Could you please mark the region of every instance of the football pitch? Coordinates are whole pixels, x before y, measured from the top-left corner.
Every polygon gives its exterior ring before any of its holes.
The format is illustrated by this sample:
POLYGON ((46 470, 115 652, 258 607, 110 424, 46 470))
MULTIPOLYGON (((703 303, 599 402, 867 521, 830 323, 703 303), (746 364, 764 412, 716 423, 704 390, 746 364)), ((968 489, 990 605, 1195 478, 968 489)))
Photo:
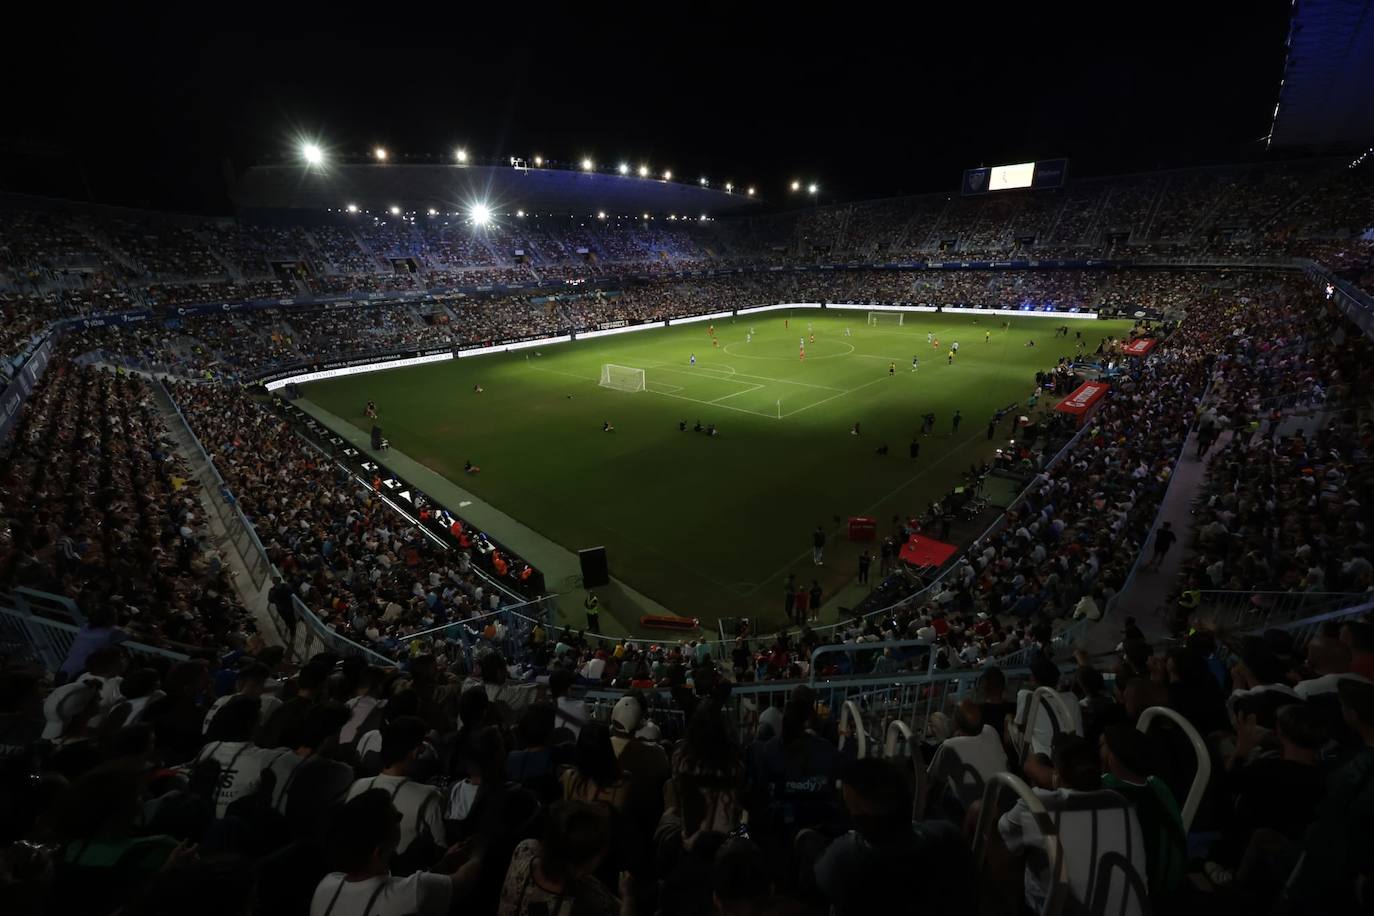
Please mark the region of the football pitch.
POLYGON ((905 314, 903 324, 867 325, 866 312, 797 310, 721 319, 710 336, 706 322, 322 381, 304 386, 304 396, 365 431, 364 405, 372 399, 391 445, 570 551, 605 544, 612 575, 682 615, 698 617, 710 628, 718 616, 736 615, 782 623, 782 584, 789 571, 831 595, 855 578, 857 556, 866 544, 849 544, 843 522, 853 515, 875 515, 883 535, 893 514, 915 514, 960 481, 962 473, 1005 443, 1007 424, 989 442, 986 424, 996 409, 1028 400, 1036 373, 1076 353, 1074 333, 1082 331, 1088 353, 1107 335, 1124 336, 1131 322, 1012 317, 959 315, 905 314), (631 392, 599 386, 605 363, 643 370, 645 389, 631 392), (810 535, 819 524, 829 536, 824 567, 813 566, 810 535), (932 435, 916 435, 926 411, 937 416, 932 435), (697 422, 718 427, 716 438, 692 431, 697 422), (914 437, 922 444, 917 460, 907 455, 914 437), (468 460, 482 469, 479 475, 463 474, 468 460), (960 346, 951 366, 947 352, 955 340, 960 346), (1071 328, 1068 338, 1054 336, 1061 324, 1071 328), (956 432, 952 418, 957 409, 964 419, 956 432))

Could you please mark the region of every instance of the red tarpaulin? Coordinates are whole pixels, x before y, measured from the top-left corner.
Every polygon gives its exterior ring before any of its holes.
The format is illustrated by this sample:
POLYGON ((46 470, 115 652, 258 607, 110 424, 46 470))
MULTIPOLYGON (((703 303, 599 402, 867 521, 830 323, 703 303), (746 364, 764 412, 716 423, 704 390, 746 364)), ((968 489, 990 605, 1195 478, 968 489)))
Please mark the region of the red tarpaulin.
POLYGON ((1071 414, 1082 418, 1103 398, 1110 387, 1108 383, 1097 381, 1090 381, 1082 384, 1056 406, 1056 410, 1071 414))
POLYGON ((1153 338, 1137 338, 1122 346, 1122 352, 1129 356, 1144 356, 1150 352, 1155 346, 1157 341, 1153 338))
POLYGON ((899 552, 900 559, 916 566, 925 567, 940 567, 958 551, 955 546, 919 535, 912 535, 899 552))

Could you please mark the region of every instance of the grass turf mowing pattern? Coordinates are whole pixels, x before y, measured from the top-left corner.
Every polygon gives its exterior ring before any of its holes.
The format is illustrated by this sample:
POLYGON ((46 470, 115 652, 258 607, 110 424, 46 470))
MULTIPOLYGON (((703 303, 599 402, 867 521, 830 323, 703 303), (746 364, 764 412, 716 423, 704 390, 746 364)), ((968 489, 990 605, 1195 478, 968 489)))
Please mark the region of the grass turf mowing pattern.
POLYGON ((882 535, 893 513, 917 513, 958 481, 968 466, 1005 442, 1006 421, 991 443, 985 429, 994 410, 1030 396, 1035 373, 1076 352, 1073 332, 1082 331, 1090 353, 1106 335, 1125 335, 1130 322, 1013 318, 1010 330, 995 316, 907 314, 903 325, 867 326, 865 312, 825 313, 797 310, 726 319, 714 324, 720 347, 713 346, 706 322, 526 350, 306 384, 304 395, 366 431, 365 402, 375 399, 380 423, 392 445, 569 550, 605 544, 612 574, 678 612, 713 628, 718 615, 747 615, 775 625, 782 623, 782 583, 790 570, 807 584, 817 578, 828 596, 854 577, 861 544, 850 544, 835 517, 876 515, 882 535), (599 387, 604 363, 645 369, 647 390, 633 393, 599 387), (936 413, 935 433, 922 439, 919 459, 908 459, 908 447, 926 411, 936 413), (811 564, 811 533, 820 523, 829 537, 823 568, 811 564), (697 420, 720 428, 716 439, 691 431, 697 420), (462 474, 468 459, 483 469, 479 476, 462 474), (961 349, 950 366, 947 349, 957 339, 961 349), (964 416, 957 434, 951 430, 955 408, 964 416), (799 360, 799 338, 808 337, 805 361, 799 360), (1064 323, 1071 329, 1068 339, 1053 334, 1064 323), (863 425, 860 437, 849 434, 856 420, 863 425), (885 443, 891 454, 874 454, 885 443))

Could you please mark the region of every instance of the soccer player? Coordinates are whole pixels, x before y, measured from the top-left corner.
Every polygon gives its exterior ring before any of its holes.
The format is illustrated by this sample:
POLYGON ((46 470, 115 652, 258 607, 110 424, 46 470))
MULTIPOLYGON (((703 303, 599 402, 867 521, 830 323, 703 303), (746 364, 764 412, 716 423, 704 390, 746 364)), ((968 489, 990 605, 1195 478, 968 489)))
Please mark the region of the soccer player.
POLYGON ((714 337, 715 333, 713 323, 708 325, 708 335, 714 337))
POLYGON ((813 333, 814 329, 813 324, 809 321, 807 327, 808 333, 813 333))
POLYGON ((991 334, 990 330, 989 330, 985 332, 985 343, 990 342, 990 334, 991 334))
POLYGON ((933 341, 933 333, 929 332, 927 334, 927 342, 929 346, 933 341))
POLYGON ((932 343, 933 349, 937 350, 940 349, 940 343, 938 338, 935 338, 932 343))
POLYGON ((890 376, 895 374, 895 361, 890 363, 889 368, 889 374, 890 376))
POLYGON ((948 352, 948 365, 952 365, 955 354, 955 350, 951 348, 948 352))
POLYGON ((718 338, 713 338, 713 347, 718 348, 720 347, 720 343, 718 338))
POLYGON ((694 366, 696 362, 695 354, 693 352, 690 356, 690 365, 694 366))
POLYGON ((852 335, 851 329, 847 326, 846 325, 845 332, 845 337, 851 337, 852 335))
POLYGON ((614 427, 609 420, 603 421, 603 426, 602 428, 603 432, 607 432, 614 431, 615 427, 614 427))
POLYGON ((751 343, 753 334, 752 335, 752 330, 746 334, 746 343, 751 343))
POLYGON ((957 354, 959 347, 959 343, 956 341, 952 342, 952 347, 953 351, 957 354))
POLYGON ((800 347, 799 354, 799 361, 804 361, 805 357, 805 348, 804 344, 800 347))
POLYGON ((790 327, 790 319, 785 319, 785 329, 791 328, 790 327))
POLYGON ((916 372, 919 367, 919 358, 917 355, 913 355, 911 367, 911 372, 916 372))
POLYGON ((799 346, 804 349, 806 342, 805 338, 801 337, 799 340, 799 346))
POLYGON ((812 333, 809 335, 809 339, 810 343, 814 344, 815 342, 815 335, 816 334, 812 333))

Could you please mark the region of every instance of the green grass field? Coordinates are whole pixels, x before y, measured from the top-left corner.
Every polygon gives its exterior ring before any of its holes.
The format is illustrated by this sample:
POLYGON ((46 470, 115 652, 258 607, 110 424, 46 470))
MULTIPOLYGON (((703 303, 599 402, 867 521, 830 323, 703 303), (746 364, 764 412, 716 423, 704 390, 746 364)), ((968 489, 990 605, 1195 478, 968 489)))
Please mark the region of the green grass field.
POLYGON ((986 423, 995 409, 1030 396, 1035 372, 1074 352, 1072 331, 1082 330, 1090 351, 1105 335, 1124 335, 1130 322, 1015 318, 1007 331, 999 318, 908 313, 904 325, 867 326, 866 313, 795 310, 726 319, 715 324, 718 349, 702 323, 501 354, 324 381, 305 386, 305 396, 365 430, 364 402, 375 399, 383 428, 392 445, 569 550, 605 544, 612 574, 679 613, 710 621, 729 613, 781 620, 781 584, 789 570, 808 581, 815 576, 829 595, 854 577, 859 547, 844 542, 835 518, 876 514, 882 532, 893 513, 919 513, 998 443, 986 440, 986 423), (647 390, 633 393, 599 387, 604 363, 645 369, 647 390), (907 449, 926 410, 936 413, 937 425, 914 462, 907 449), (818 523, 831 535, 825 567, 811 563, 811 533, 818 523), (816 336, 800 362, 797 345, 810 324, 816 336), (696 421, 720 427, 717 439, 690 431, 696 421), (957 339, 961 346, 953 365, 947 365, 948 346, 957 339), (479 476, 462 474, 468 458, 483 469, 479 476), (1052 336, 1060 323, 1072 328, 1069 340, 1052 336), (957 408, 965 419, 956 434, 950 419, 957 408), (930 332, 942 344, 938 352, 925 340, 930 332), (857 420, 863 435, 849 434, 857 420), (891 454, 874 454, 885 443, 891 454))

